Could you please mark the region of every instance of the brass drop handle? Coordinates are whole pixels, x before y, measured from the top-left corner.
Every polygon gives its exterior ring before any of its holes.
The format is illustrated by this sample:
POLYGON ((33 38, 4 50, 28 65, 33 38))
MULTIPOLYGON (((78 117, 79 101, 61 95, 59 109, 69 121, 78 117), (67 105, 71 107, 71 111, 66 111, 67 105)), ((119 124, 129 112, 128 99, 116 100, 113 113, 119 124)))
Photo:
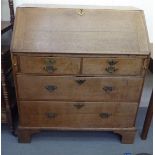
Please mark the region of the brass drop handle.
POLYGON ((117 71, 118 69, 114 67, 116 66, 107 66, 109 67, 105 68, 106 71, 111 74, 117 71))
POLYGON ((45 65, 43 68, 46 72, 51 73, 52 73, 58 69, 54 67, 54 66, 56 62, 56 60, 48 58, 49 59, 45 59, 45 63, 44 61, 45 65))
POLYGON ((49 73, 52 73, 57 70, 55 67, 51 66, 47 66, 43 67, 44 70, 49 73))
POLYGON ((57 88, 57 86, 53 85, 49 85, 45 86, 45 89, 49 92, 51 93, 52 92, 56 90, 57 88))
POLYGON ((112 60, 109 60, 107 61, 109 65, 114 65, 118 63, 118 61, 116 60, 110 59, 112 60))
POLYGON ((80 9, 78 13, 78 15, 82 16, 82 15, 86 14, 85 13, 83 9, 80 9))
POLYGON ((49 112, 45 113, 46 116, 51 119, 56 117, 57 115, 57 113, 52 112, 49 112))
POLYGON ((82 109, 80 108, 84 107, 84 103, 75 103, 74 106, 75 107, 78 109, 82 109))
POLYGON ((99 114, 100 117, 104 119, 110 117, 111 115, 111 113, 110 113, 103 112, 99 114))
POLYGON ((87 80, 83 79, 79 79, 75 80, 79 85, 81 85, 87 80))
POLYGON ((106 93, 109 93, 113 91, 113 87, 111 86, 104 86, 103 89, 106 93))

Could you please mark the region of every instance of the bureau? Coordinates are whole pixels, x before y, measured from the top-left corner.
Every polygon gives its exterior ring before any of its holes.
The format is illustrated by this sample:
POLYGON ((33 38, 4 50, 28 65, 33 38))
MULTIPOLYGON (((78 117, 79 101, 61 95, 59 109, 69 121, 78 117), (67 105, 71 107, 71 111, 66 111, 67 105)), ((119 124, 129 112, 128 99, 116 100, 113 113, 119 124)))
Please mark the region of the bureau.
POLYGON ((25 7, 17 8, 11 48, 12 60, 14 75, 14 80, 16 88, 16 93, 18 105, 19 119, 18 135, 19 141, 25 143, 30 142, 32 134, 45 130, 59 130, 104 131, 111 131, 120 135, 122 139, 122 143, 133 143, 136 131, 135 127, 135 123, 137 112, 139 105, 144 81, 145 73, 148 67, 149 57, 148 35, 147 33, 143 11, 137 9, 124 7, 110 8, 82 8, 77 7, 71 8, 63 7, 55 8, 52 6, 25 7))

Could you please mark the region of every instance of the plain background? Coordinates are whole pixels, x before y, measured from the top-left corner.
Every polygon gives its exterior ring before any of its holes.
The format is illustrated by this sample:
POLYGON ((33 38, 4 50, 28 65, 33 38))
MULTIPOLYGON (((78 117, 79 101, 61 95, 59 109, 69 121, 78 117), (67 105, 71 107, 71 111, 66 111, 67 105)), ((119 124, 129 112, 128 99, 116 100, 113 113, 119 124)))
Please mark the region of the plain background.
MULTIPOLYGON (((74 5, 93 5, 102 6, 133 6, 141 9, 144 10, 146 21, 148 29, 149 36, 150 42, 153 42, 153 0, 14 0, 14 6, 15 8, 20 5, 23 4, 57 4, 74 5)), ((2 20, 4 21, 9 20, 10 17, 9 16, 8 0, 3 0, 1 1, 1 5, 2 11, 1 9, 2 15, 2 20)))

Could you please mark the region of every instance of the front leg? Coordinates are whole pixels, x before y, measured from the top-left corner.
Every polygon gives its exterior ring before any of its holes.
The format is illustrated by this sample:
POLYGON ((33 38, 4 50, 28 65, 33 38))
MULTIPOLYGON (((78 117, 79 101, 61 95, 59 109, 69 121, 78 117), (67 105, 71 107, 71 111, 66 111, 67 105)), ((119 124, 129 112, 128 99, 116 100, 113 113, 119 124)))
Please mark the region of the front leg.
POLYGON ((18 139, 19 143, 30 143, 31 141, 31 139, 32 135, 39 132, 39 130, 34 129, 36 130, 28 129, 18 129, 18 139))

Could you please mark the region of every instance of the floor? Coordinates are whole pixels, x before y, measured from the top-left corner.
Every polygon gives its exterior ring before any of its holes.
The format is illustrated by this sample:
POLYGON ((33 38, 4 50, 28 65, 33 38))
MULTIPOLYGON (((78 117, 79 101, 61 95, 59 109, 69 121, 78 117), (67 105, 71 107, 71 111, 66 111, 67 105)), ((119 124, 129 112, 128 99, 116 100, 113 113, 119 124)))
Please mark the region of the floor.
MULTIPOLYGON (((118 135, 108 132, 42 132, 39 134, 34 135, 30 144, 22 144, 18 143, 17 138, 12 135, 9 130, 6 126, 2 126, 1 143, 2 155, 135 155, 141 153, 146 153, 153 154, 153 129, 152 124, 149 131, 147 140, 141 140, 140 135, 142 127, 146 112, 146 108, 142 107, 139 110, 136 124, 137 128, 137 132, 134 144, 120 144, 120 138, 118 135), (124 154, 129 153, 131 154, 124 154)), ((150 94, 151 90, 152 82, 152 75, 148 74, 146 81, 141 103, 142 105, 146 105, 148 102, 150 94)))

